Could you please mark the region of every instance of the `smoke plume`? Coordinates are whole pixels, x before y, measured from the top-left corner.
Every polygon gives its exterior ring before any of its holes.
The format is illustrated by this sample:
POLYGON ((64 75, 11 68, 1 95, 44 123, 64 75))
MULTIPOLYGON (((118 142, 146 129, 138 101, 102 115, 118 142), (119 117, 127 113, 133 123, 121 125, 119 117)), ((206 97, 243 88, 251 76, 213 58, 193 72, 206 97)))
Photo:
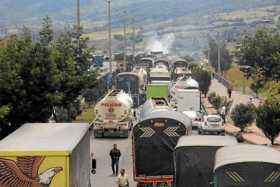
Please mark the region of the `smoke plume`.
POLYGON ((146 48, 146 52, 157 51, 161 51, 165 54, 168 54, 170 51, 172 47, 175 40, 175 35, 172 33, 168 33, 170 34, 166 34, 159 37, 158 35, 155 35, 148 39, 147 41, 146 48))

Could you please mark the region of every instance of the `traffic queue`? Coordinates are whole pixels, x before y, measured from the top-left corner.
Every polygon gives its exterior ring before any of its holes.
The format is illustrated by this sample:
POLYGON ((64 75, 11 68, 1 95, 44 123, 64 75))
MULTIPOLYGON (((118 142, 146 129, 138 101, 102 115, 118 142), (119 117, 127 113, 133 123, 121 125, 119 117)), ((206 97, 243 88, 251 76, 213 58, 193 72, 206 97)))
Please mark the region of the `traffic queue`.
MULTIPOLYGON (((198 82, 192 78, 192 75, 187 62, 181 58, 176 58, 157 54, 156 56, 142 56, 131 72, 123 72, 117 75, 117 84, 115 92, 124 92, 129 95, 133 103, 130 108, 125 109, 117 108, 111 104, 107 104, 108 108, 102 112, 105 120, 117 122, 117 113, 123 117, 131 113, 130 118, 132 126, 132 145, 133 175, 138 187, 236 187, 240 186, 257 187, 273 187, 280 186, 280 153, 268 147, 255 146, 251 145, 240 145, 234 137, 230 136, 225 136, 225 126, 224 119, 220 115, 215 113, 208 114, 202 103, 202 98, 198 82), (274 156, 266 156, 266 153, 270 153, 274 156), (258 154, 263 156, 248 156, 258 154), (121 109, 124 113, 118 113, 121 109), (194 130, 200 135, 196 135, 194 130)), ((115 132, 120 132, 123 126, 115 126, 108 130, 106 125, 98 124, 99 127, 106 131, 115 132)))

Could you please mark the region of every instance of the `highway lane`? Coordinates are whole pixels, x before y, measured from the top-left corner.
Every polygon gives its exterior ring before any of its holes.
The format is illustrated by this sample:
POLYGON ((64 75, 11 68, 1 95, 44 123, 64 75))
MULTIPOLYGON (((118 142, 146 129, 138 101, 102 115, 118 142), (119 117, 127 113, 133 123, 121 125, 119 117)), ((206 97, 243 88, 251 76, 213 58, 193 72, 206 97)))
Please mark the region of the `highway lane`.
POLYGON ((132 153, 132 149, 131 142, 132 144, 131 135, 128 139, 110 138, 101 138, 95 139, 97 138, 92 137, 93 144, 92 144, 95 157, 97 161, 97 166, 96 173, 92 178, 92 187, 117 187, 116 183, 117 177, 112 175, 111 164, 111 160, 109 154, 110 151, 114 143, 115 144, 116 143, 122 154, 121 158, 120 159, 120 169, 124 168, 129 176, 130 187, 136 187, 136 185, 133 180, 133 174, 132 153))

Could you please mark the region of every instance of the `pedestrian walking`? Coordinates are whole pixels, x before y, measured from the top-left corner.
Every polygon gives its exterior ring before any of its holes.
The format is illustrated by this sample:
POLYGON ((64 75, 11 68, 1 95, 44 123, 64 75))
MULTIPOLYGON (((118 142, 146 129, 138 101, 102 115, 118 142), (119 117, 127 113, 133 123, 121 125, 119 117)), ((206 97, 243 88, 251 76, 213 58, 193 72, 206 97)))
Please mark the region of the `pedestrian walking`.
POLYGON ((121 155, 121 153, 119 149, 117 148, 117 144, 114 144, 113 146, 113 150, 112 148, 110 152, 111 161, 111 165, 113 173, 113 175, 119 176, 118 175, 119 163, 119 159, 121 155))
POLYGON ((117 182, 117 186, 120 187, 129 187, 129 183, 128 176, 125 171, 125 169, 121 169, 120 175, 118 177, 117 182))
POLYGON ((227 90, 228 94, 228 97, 231 98, 232 92, 232 87, 230 85, 227 90))
POLYGON ((224 123, 226 122, 226 107, 224 106, 222 106, 220 113, 223 119, 224 123))

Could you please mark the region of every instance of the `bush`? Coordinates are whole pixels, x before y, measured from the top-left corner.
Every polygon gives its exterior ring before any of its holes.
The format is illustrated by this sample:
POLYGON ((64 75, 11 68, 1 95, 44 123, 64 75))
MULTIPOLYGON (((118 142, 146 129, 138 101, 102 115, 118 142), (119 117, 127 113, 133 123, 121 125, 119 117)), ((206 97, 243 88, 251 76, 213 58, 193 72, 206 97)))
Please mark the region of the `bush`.
POLYGON ((242 132, 243 132, 246 127, 255 120, 256 116, 255 109, 253 105, 250 105, 240 104, 236 106, 235 107, 231 113, 231 117, 234 122, 235 125, 240 128, 242 132))
POLYGON ((257 116, 256 120, 257 124, 258 127, 261 128, 266 135, 271 141, 272 145, 274 143, 274 139, 279 135, 280 129, 280 103, 274 100, 269 100, 263 105, 262 105, 256 110, 257 116))
POLYGON ((228 100, 227 97, 223 97, 216 95, 217 94, 213 92, 209 94, 208 99, 211 104, 212 104, 215 109, 219 111, 223 105, 224 106, 226 107, 226 113, 228 113, 228 111, 229 111, 232 104, 233 103, 232 100, 228 100))
POLYGON ((214 98, 217 97, 216 93, 215 92, 211 92, 208 96, 208 99, 211 104, 212 104, 214 98))

